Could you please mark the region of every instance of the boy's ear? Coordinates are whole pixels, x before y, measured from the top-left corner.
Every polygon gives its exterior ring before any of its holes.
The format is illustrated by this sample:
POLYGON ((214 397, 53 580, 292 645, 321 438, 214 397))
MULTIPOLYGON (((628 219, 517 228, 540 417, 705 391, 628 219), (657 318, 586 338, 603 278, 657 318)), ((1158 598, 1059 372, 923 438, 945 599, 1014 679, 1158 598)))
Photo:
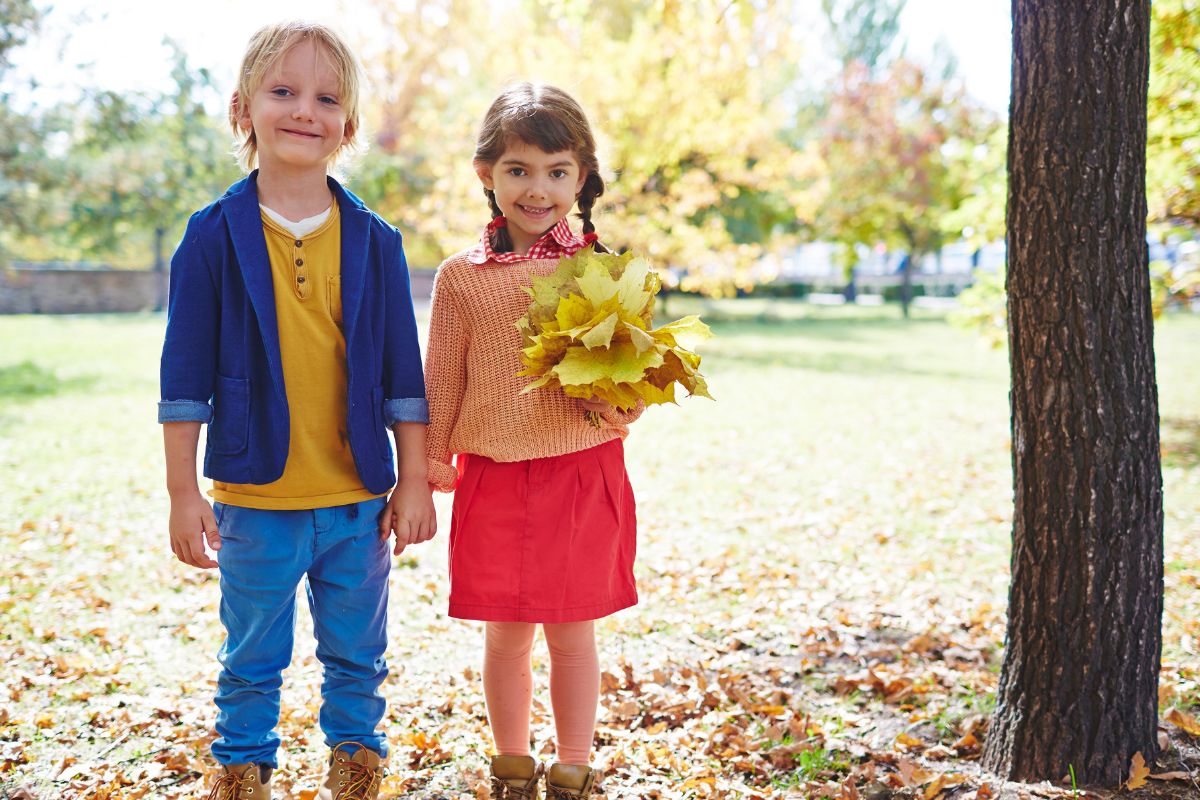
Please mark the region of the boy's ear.
POLYGON ((239 93, 236 89, 231 96, 229 112, 230 120, 234 122, 244 130, 249 131, 252 126, 250 115, 249 103, 242 103, 239 93))
POLYGON ((342 141, 342 145, 347 145, 354 139, 357 129, 354 120, 347 120, 344 127, 344 132, 342 141))
POLYGON ((491 166, 486 164, 477 162, 474 166, 476 173, 485 189, 490 190, 494 190, 494 182, 492 176, 491 166))

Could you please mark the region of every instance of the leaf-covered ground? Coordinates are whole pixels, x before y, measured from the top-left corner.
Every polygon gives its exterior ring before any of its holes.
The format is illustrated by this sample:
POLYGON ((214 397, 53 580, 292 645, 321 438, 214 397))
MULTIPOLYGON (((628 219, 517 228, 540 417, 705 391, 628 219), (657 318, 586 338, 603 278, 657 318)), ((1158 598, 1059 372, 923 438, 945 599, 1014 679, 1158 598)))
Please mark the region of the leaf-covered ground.
MULTIPOLYGON (((1002 647, 1011 510, 1006 356, 933 316, 900 323, 890 308, 873 313, 742 302, 727 306, 703 355, 716 403, 698 400, 648 412, 636 425, 626 452, 639 503, 641 604, 599 624, 604 674, 598 757, 608 798, 964 798, 1071 796, 1069 785, 1005 786, 977 768, 1002 647)), ((215 575, 180 566, 167 547, 160 435, 153 418, 162 317, 0 318, 0 732, 0 798, 173 798, 201 796, 210 777, 211 704, 220 634, 215 575)), ((403 554, 392 575, 387 731, 394 747, 384 797, 485 798, 483 775, 490 744, 479 682, 480 626, 446 618, 445 536, 403 554)), ((1200 376, 1195 369, 1200 319, 1170 318, 1160 323, 1157 340, 1167 516, 1167 589, 1162 699, 1164 758, 1133 797, 1200 797, 1197 744, 1200 687, 1200 376)), ((326 754, 317 725, 319 673, 304 611, 293 664, 285 675, 282 768, 275 785, 285 798, 311 798, 326 754)), ((537 655, 536 748, 549 759, 553 752, 543 650, 537 655)))

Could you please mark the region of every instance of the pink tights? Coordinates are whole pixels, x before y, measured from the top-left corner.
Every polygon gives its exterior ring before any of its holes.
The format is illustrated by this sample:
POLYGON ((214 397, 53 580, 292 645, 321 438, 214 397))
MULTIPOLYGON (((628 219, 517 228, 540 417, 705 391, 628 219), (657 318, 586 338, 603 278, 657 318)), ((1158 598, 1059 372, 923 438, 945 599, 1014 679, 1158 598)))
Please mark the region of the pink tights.
MULTIPOLYGON (((550 691, 557 738, 557 760, 562 764, 587 765, 592 745, 599 698, 599 668, 593 621, 542 625, 550 654, 550 691)), ((489 719, 498 755, 528 755, 532 688, 531 649, 536 627, 535 623, 489 622, 487 626, 483 679, 489 719)))

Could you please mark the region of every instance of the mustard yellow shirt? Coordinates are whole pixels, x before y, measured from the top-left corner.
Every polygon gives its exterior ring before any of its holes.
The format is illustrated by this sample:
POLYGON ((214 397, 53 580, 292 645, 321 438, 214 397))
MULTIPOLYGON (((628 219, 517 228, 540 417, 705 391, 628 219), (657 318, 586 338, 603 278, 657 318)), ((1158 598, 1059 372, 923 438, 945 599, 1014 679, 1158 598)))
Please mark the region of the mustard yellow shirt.
POLYGON ((313 231, 298 238, 263 212, 263 224, 272 275, 282 362, 290 420, 289 451, 283 475, 273 483, 258 485, 215 482, 210 496, 221 503, 258 509, 283 510, 321 508, 358 502, 380 496, 365 489, 355 466, 347 435, 347 374, 340 285, 340 214, 335 201, 328 218, 313 231))

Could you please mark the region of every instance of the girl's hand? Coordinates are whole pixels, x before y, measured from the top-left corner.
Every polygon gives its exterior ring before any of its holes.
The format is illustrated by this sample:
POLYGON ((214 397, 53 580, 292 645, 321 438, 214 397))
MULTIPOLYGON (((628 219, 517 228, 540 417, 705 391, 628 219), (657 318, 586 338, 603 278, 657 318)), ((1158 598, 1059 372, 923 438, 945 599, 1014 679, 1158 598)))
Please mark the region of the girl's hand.
POLYGON ((421 543, 432 539, 436 533, 436 514, 432 499, 432 491, 425 479, 407 478, 402 477, 392 492, 379 519, 380 538, 386 540, 394 531, 396 539, 393 553, 398 556, 408 545, 421 543))
POLYGON ((597 414, 602 414, 611 413, 614 409, 613 405, 594 396, 587 399, 579 399, 579 402, 585 410, 597 414))

